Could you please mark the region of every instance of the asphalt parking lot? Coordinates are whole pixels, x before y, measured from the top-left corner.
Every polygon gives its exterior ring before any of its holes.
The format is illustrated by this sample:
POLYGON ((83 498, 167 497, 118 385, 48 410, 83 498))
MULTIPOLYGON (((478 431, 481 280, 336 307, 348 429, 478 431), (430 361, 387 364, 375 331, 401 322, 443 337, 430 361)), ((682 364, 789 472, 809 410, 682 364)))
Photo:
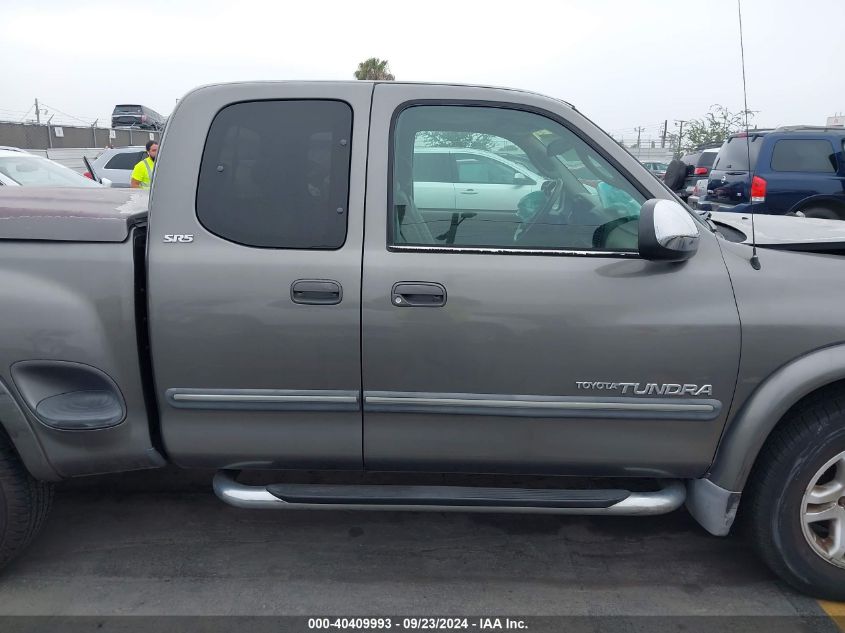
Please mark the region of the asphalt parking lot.
POLYGON ((684 512, 653 518, 608 518, 409 513, 243 511, 220 504, 205 484, 210 474, 168 471, 86 479, 61 485, 48 524, 35 543, 0 576, 0 615, 324 615, 367 616, 385 614, 455 615, 464 614, 603 616, 717 616, 724 625, 741 616, 788 616, 804 618, 813 625, 802 630, 837 631, 820 604, 781 585, 740 538, 720 539, 706 535, 684 512))

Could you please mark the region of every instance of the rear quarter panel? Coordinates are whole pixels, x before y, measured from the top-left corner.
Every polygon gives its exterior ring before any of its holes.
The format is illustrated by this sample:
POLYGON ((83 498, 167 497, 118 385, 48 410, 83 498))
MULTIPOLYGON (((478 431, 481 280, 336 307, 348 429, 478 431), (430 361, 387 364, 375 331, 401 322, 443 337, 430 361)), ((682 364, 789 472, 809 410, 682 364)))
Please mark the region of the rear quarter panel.
POLYGON ((0 380, 8 386, 23 411, 54 470, 62 476, 129 470, 163 464, 152 446, 142 387, 136 338, 133 247, 131 238, 122 243, 99 243, 44 241, 0 240, 0 380), (125 401, 126 415, 122 423, 107 429, 93 431, 57 430, 40 423, 24 402, 13 378, 11 368, 16 362, 33 360, 68 361, 95 367, 108 375, 117 385, 125 401))

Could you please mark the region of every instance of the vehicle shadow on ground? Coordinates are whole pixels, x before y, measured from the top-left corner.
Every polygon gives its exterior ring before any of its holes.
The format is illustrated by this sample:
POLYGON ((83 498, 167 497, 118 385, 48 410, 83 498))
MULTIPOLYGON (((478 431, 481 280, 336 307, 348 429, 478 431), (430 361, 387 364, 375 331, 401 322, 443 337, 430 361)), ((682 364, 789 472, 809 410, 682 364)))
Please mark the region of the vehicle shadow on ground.
POLYGON ((505 514, 241 510, 222 505, 210 491, 211 472, 167 470, 80 479, 59 484, 53 516, 29 550, 0 576, 0 613, 192 613, 248 614, 499 613, 597 615, 758 615, 819 614, 816 603, 783 587, 755 556, 741 537, 722 539, 708 535, 683 510, 660 517, 579 517, 505 514))

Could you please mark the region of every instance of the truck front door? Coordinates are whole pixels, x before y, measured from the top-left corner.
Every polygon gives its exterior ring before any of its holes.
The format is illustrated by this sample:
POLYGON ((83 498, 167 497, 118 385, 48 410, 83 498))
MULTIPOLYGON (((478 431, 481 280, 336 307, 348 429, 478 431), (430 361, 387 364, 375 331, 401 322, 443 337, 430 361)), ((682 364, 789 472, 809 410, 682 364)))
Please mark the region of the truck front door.
POLYGON ((714 453, 734 390, 739 352, 739 323, 731 285, 717 240, 702 223, 699 253, 686 263, 649 262, 637 256, 638 209, 647 198, 669 195, 648 175, 636 180, 628 170, 642 169, 588 121, 562 102, 521 94, 492 89, 378 84, 375 88, 371 127, 362 305, 365 468, 653 476, 697 476, 704 472, 714 453), (491 217, 466 216, 447 241, 427 226, 413 199, 413 148, 441 138, 515 156, 545 178, 541 191, 533 191, 491 217))
POLYGON ((367 125, 372 85, 262 83, 207 87, 189 94, 174 112, 157 166, 151 201, 149 241, 149 318, 153 365, 163 441, 168 454, 181 465, 221 468, 361 467, 360 354, 360 288, 367 125))

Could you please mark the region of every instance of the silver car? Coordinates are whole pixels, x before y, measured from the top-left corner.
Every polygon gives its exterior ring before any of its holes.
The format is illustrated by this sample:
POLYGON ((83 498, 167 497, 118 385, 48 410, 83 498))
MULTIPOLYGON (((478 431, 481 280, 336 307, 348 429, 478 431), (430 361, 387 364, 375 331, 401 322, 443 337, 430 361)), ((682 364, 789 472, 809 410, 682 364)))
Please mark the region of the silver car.
POLYGON ((112 187, 121 188, 129 188, 132 171, 135 165, 146 157, 146 152, 144 146, 131 146, 119 148, 107 149, 96 158, 91 164, 95 177, 99 179, 105 178, 111 181, 112 187))

